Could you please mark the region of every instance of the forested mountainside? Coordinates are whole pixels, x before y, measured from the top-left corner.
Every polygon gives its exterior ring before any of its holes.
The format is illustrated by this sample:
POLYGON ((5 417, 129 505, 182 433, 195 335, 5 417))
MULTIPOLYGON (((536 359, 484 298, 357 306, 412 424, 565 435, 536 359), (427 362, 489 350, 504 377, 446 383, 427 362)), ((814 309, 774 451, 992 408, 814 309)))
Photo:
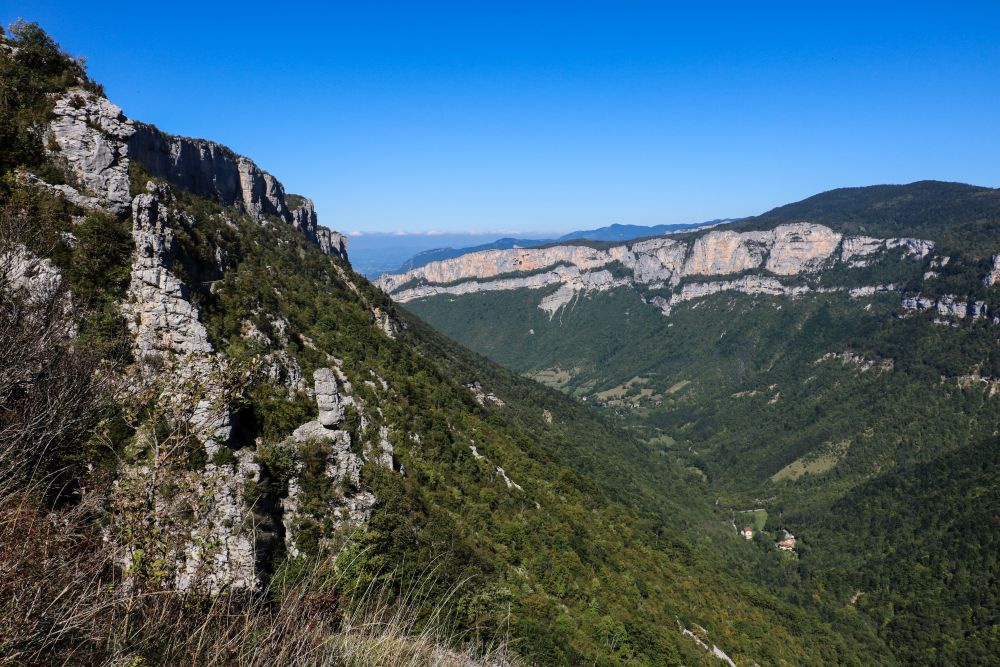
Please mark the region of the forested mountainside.
POLYGON ((995 631, 1000 621, 996 532, 1000 515, 1000 478, 996 468, 1000 412, 1000 304, 995 257, 1000 251, 1000 191, 958 184, 925 182, 834 191, 699 235, 608 247, 549 249, 549 256, 465 257, 433 274, 400 276, 394 287, 408 308, 451 337, 515 371, 537 379, 602 410, 718 500, 716 514, 751 558, 765 555, 781 564, 780 583, 800 595, 855 608, 900 662, 908 664, 995 664, 1000 651, 995 631), (510 273, 503 261, 529 263, 530 272, 510 273))
POLYGON ((125 117, 84 70, 35 24, 18 23, 0 43, 0 466, 1 659, 12 664, 602 664, 892 664, 887 645, 850 604, 790 578, 789 565, 735 541, 691 464, 578 401, 512 373, 451 342, 396 306, 349 266, 346 238, 319 225, 313 206, 248 159, 209 141, 176 137, 125 117))

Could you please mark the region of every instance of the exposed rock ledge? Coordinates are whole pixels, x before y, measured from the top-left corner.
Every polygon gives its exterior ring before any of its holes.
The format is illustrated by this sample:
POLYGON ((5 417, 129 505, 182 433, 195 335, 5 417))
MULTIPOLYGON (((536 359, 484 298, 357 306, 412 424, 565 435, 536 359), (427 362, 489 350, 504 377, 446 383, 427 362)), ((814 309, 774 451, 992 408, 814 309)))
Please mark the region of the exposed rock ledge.
MULTIPOLYGON (((960 319, 970 318, 974 320, 985 319, 988 315, 988 308, 984 301, 967 301, 953 295, 944 295, 936 299, 918 294, 914 296, 906 296, 901 301, 901 305, 904 310, 915 311, 924 311, 933 309, 938 315, 960 319)), ((994 317, 994 323, 1000 323, 998 319, 994 317)))
POLYGON ((53 117, 46 130, 51 157, 62 164, 74 182, 72 186, 50 186, 78 205, 90 207, 99 206, 119 215, 127 214, 131 206, 129 171, 130 161, 135 160, 150 174, 189 192, 214 199, 225 205, 234 205, 255 218, 276 217, 294 226, 326 253, 347 258, 347 237, 318 225, 312 200, 297 197, 293 209, 280 182, 249 159, 215 142, 169 135, 152 126, 128 119, 121 109, 105 98, 81 88, 73 88, 55 99, 53 117))
MULTIPOLYGON (((400 303, 440 294, 460 295, 486 291, 544 288, 559 284, 558 290, 545 296, 538 305, 552 317, 578 294, 632 285, 671 290, 669 298, 658 296, 649 301, 667 315, 677 303, 727 290, 749 293, 794 296, 811 292, 843 291, 847 288, 816 288, 782 283, 778 278, 814 274, 838 264, 852 267, 870 265, 892 249, 901 249, 906 256, 923 259, 935 248, 933 242, 910 238, 844 237, 826 226, 804 222, 782 225, 768 231, 737 232, 726 230, 709 231, 688 242, 666 236, 602 249, 573 245, 538 248, 482 251, 428 264, 402 274, 380 276, 375 282, 400 303), (712 280, 681 285, 682 279, 692 276, 716 277, 751 272, 759 272, 727 281, 712 280), (611 273, 611 264, 627 269, 626 276, 611 273), (509 274, 535 272, 526 276, 509 274)), ((891 285, 859 287, 850 291, 853 298, 893 289, 891 285)))

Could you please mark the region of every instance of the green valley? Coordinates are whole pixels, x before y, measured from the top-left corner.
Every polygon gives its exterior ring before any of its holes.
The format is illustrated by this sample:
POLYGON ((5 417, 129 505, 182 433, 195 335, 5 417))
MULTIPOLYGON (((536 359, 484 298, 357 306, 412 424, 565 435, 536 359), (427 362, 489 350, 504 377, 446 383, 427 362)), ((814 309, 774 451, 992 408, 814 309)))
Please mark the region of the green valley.
POLYGON ((538 305, 561 285, 433 296, 408 300, 404 306, 457 341, 526 376, 545 383, 601 411, 712 498, 718 521, 733 522, 731 533, 750 525, 757 534, 747 547, 778 564, 778 571, 748 568, 745 576, 788 591, 796 600, 852 608, 903 664, 986 664, 995 662, 999 616, 995 535, 1000 509, 996 460, 1000 415, 998 394, 1000 328, 991 317, 1000 311, 1000 293, 991 283, 992 256, 999 251, 1000 195, 996 190, 932 182, 831 192, 724 227, 742 233, 805 220, 847 234, 914 236, 934 242, 934 250, 919 260, 887 253, 852 266, 831 260, 782 284, 812 286, 808 293, 749 293, 731 287, 691 299, 678 300, 686 283, 719 279, 688 274, 676 285, 668 313, 651 301, 664 290, 642 284, 578 290, 553 314, 538 305), (774 547, 784 530, 796 537, 793 559, 774 547), (767 511, 765 524, 734 513, 758 507, 767 511))

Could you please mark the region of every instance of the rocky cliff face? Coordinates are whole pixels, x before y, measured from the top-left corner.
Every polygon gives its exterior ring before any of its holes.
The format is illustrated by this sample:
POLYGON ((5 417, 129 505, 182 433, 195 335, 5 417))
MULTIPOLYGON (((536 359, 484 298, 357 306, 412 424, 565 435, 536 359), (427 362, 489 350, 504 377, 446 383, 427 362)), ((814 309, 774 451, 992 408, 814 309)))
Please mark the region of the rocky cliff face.
POLYGON ((995 255, 992 259, 991 268, 983 280, 983 284, 988 287, 996 284, 1000 279, 1000 255, 995 255))
MULTIPOLYGON (((671 305, 722 291, 794 296, 811 292, 837 290, 782 283, 781 278, 814 275, 837 264, 855 268, 873 263, 890 250, 900 249, 904 255, 921 259, 933 251, 933 242, 909 238, 845 237, 822 225, 803 222, 777 226, 773 230, 745 232, 715 230, 685 241, 666 236, 604 249, 581 246, 556 246, 545 248, 483 251, 432 263, 403 274, 381 276, 375 282, 400 303, 439 294, 465 294, 493 290, 538 289, 558 284, 560 289, 541 300, 539 306, 552 316, 578 293, 630 285, 670 291, 670 297, 657 295, 648 301, 669 315, 671 305), (618 264, 628 273, 622 277, 609 269, 618 264), (729 280, 702 280, 704 277, 739 276, 729 280)), ((892 288, 881 285, 870 287, 870 293, 892 288)), ((851 293, 861 296, 856 287, 851 293)))
POLYGON ((169 135, 152 126, 128 119, 120 109, 105 98, 81 88, 75 88, 55 99, 53 117, 47 129, 50 157, 65 167, 74 182, 71 186, 52 186, 73 202, 88 207, 99 206, 118 215, 126 215, 131 205, 129 169, 132 160, 142 166, 148 174, 194 194, 213 199, 225 205, 233 205, 257 219, 277 218, 298 228, 326 253, 347 257, 347 242, 345 236, 318 225, 312 200, 300 198, 301 204, 291 208, 282 183, 248 159, 215 142, 169 135))
MULTIPOLYGON (((193 470, 159 452, 160 438, 152 424, 138 438, 155 452, 152 461, 125 467, 118 483, 121 516, 138 515, 128 505, 145 496, 148 510, 141 512, 145 532, 159 537, 140 542, 141 547, 125 553, 123 565, 132 568, 139 559, 155 555, 165 581, 179 590, 257 589, 262 585, 261 570, 266 554, 259 545, 260 533, 249 488, 262 482, 262 470, 252 444, 233 435, 232 388, 242 383, 227 359, 213 348, 196 306, 191 303, 188 286, 171 270, 176 259, 173 227, 184 213, 172 207, 169 189, 149 181, 147 191, 132 200, 133 237, 136 249, 128 300, 123 306, 134 340, 136 366, 131 370, 137 391, 154 392, 163 412, 163 424, 180 432, 171 448, 203 448, 207 462, 202 470, 193 470), (172 492, 164 493, 167 478, 172 492)), ((350 404, 364 416, 364 406, 350 396, 350 385, 337 369, 323 368, 316 371, 314 389, 319 417, 296 428, 284 446, 292 457, 287 496, 278 503, 281 512, 267 519, 276 525, 292 555, 299 553, 294 542, 304 520, 301 510, 302 447, 319 447, 327 462, 323 473, 330 497, 325 512, 333 529, 365 523, 376 500, 371 493, 356 491, 364 461, 352 448, 352 434, 338 428, 350 404)), ((280 362, 290 378, 301 377, 296 361, 286 356, 280 362)), ((373 444, 373 460, 383 461, 388 440, 373 444)))
MULTIPOLYGON (((987 318, 989 310, 984 301, 978 300, 968 301, 952 295, 945 295, 935 298, 919 295, 907 296, 901 299, 901 307, 907 311, 935 311, 939 316, 960 319, 970 318, 974 320, 987 318)), ((998 319, 994 317, 994 323, 1000 323, 998 319)))
POLYGON ((228 205, 238 205, 246 212, 255 217, 272 215, 291 220, 291 213, 286 205, 284 188, 273 176, 263 171, 249 159, 238 155, 225 147, 208 141, 168 135, 149 125, 135 122, 127 144, 129 157, 137 161, 154 177, 166 180, 187 191, 211 198, 228 205))
MULTIPOLYGON (((136 249, 125 315, 134 337, 136 385, 159 394, 157 401, 165 408, 165 423, 172 428, 190 429, 189 437, 203 448, 209 462, 201 473, 183 472, 186 483, 177 485, 175 493, 162 493, 162 478, 178 474, 175 466, 159 450, 159 437, 152 429, 140 436, 155 452, 151 462, 126 468, 118 485, 124 502, 138 494, 146 494, 152 509, 143 516, 151 533, 170 535, 170 539, 137 550, 158 552, 167 576, 180 591, 202 587, 215 591, 228 587, 255 588, 261 584, 256 572, 252 517, 245 493, 247 480, 259 480, 260 470, 249 451, 236 450, 229 463, 215 462, 220 449, 231 446, 231 413, 223 380, 227 370, 225 360, 215 353, 196 307, 189 302, 188 287, 171 271, 174 256, 171 216, 177 215, 162 200, 166 194, 150 182, 148 193, 137 195, 132 202, 133 234, 136 249)), ((131 552, 127 556, 129 564, 141 556, 131 552)))
POLYGON ((128 140, 135 131, 133 124, 124 115, 121 109, 104 98, 82 89, 73 89, 55 100, 52 119, 48 129, 50 140, 49 147, 55 158, 66 166, 80 188, 90 193, 100 205, 118 214, 126 212, 131 202, 129 178, 128 140))
MULTIPOLYGON (((368 425, 365 402, 352 396, 351 386, 337 365, 316 370, 313 388, 307 387, 296 359, 280 350, 267 353, 252 371, 237 366, 214 348, 201 315, 176 265, 183 264, 174 230, 196 228, 196 221, 177 200, 178 189, 230 206, 261 224, 289 224, 326 254, 347 260, 346 237, 319 225, 312 200, 286 194, 280 182, 248 159, 217 143, 168 135, 153 127, 128 119, 117 106, 100 96, 77 87, 55 100, 53 117, 46 130, 49 158, 69 176, 70 184, 52 185, 27 172, 19 177, 83 207, 101 209, 123 219, 130 216, 135 249, 127 298, 120 308, 132 337, 134 364, 126 371, 133 395, 152 412, 137 427, 134 448, 143 453, 121 468, 114 500, 122 524, 108 527, 108 538, 124 545, 121 558, 125 570, 154 567, 165 586, 181 590, 257 589, 262 586, 270 547, 265 542, 283 537, 289 553, 297 554, 296 537, 313 517, 303 512, 304 451, 325 461, 321 479, 324 521, 331 530, 364 524, 374 506, 375 496, 359 489, 360 473, 367 460, 397 470, 386 425, 367 443, 351 443, 358 436, 341 427, 349 408, 360 417, 363 432, 368 425), (285 495, 259 509, 254 495, 269 473, 258 460, 256 445, 234 430, 236 395, 250 380, 244 373, 261 373, 288 387, 290 400, 307 393, 315 396, 319 417, 296 428, 282 445, 292 459, 285 495), (134 195, 135 163, 153 177, 142 192, 134 195), (191 466, 191 455, 205 463, 191 466)), ((375 322, 388 336, 395 334, 395 321, 373 307, 375 322)), ((31 275, 49 279, 48 262, 32 262, 31 275)), ((330 265, 360 297, 344 266, 334 260, 330 265)), ((251 341, 268 338, 249 321, 244 335, 251 341)), ((217 247, 217 273, 224 276, 227 266, 217 247)), ((275 335, 282 336, 287 322, 273 320, 275 335)))

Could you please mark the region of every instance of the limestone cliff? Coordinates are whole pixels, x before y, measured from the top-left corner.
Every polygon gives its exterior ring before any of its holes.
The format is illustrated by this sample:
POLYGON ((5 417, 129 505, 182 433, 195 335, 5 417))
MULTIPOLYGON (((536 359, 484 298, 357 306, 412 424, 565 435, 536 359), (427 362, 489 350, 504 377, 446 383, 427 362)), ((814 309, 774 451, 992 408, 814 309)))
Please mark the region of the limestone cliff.
MULTIPOLYGON (((838 290, 783 283, 782 279, 813 276, 838 265, 854 268, 868 265, 893 250, 921 260, 933 251, 933 242, 910 238, 846 237, 823 225, 802 222, 780 225, 771 230, 742 232, 722 229, 710 231, 685 241, 672 237, 660 237, 601 249, 577 244, 539 248, 483 251, 435 262, 402 274, 380 276, 375 282, 400 303, 439 294, 466 294, 484 291, 544 288, 558 284, 560 289, 542 299, 538 306, 552 316, 577 294, 629 285, 649 289, 670 291, 670 297, 658 295, 648 301, 667 315, 674 304, 722 291, 794 296, 817 291, 838 290), (611 270, 615 265, 624 269, 625 275, 611 270)), ((892 289, 890 285, 851 289, 852 297, 892 289)))
MULTIPOLYGON (((959 319, 970 318, 974 320, 987 318, 989 310, 984 301, 978 300, 969 301, 952 295, 945 295, 935 298, 919 295, 905 296, 901 301, 902 308, 906 311, 932 311, 941 316, 959 319)), ((1000 323, 998 319, 994 317, 994 323, 1000 323)))
POLYGON ((250 160, 217 143, 167 134, 152 126, 126 118, 121 109, 105 98, 82 88, 73 88, 55 99, 52 119, 46 129, 50 158, 63 166, 74 182, 70 185, 50 186, 74 203, 89 207, 99 206, 120 215, 126 214, 131 206, 130 167, 132 161, 138 163, 148 174, 194 194, 211 198, 225 205, 233 205, 257 219, 276 218, 296 227, 326 253, 347 257, 347 237, 319 225, 312 200, 296 197, 297 205, 291 206, 282 184, 250 160))
MULTIPOLYGON (((286 194, 281 183, 250 160, 214 142, 174 136, 130 119, 104 96, 75 87, 54 100, 52 117, 45 129, 48 158, 65 173, 69 183, 53 185, 30 173, 18 174, 27 185, 47 190, 82 208, 103 210, 122 220, 130 218, 134 252, 129 286, 121 311, 131 337, 134 363, 124 371, 132 398, 149 413, 136 421, 135 459, 120 466, 113 502, 120 521, 107 526, 107 538, 123 546, 120 559, 127 572, 154 566, 164 585, 179 590, 257 589, 266 583, 263 575, 275 541, 284 541, 287 552, 297 554, 296 537, 313 518, 302 511, 303 448, 326 461, 320 476, 326 503, 323 519, 331 532, 364 524, 376 498, 360 488, 360 471, 370 461, 403 472, 395 462, 388 424, 367 429, 371 417, 363 400, 352 395, 351 385, 337 364, 315 371, 313 389, 308 388, 298 361, 279 346, 287 343, 287 321, 269 313, 259 313, 271 326, 272 341, 250 320, 243 323, 245 337, 272 349, 248 367, 235 363, 214 347, 182 268, 192 258, 184 256, 177 234, 199 226, 178 195, 182 190, 232 208, 232 216, 245 216, 246 224, 288 224, 331 258, 332 270, 363 300, 347 269, 346 237, 320 225, 311 199, 286 194), (288 433, 284 445, 292 459, 284 495, 258 505, 259 491, 270 473, 260 461, 256 445, 236 428, 239 389, 251 382, 253 375, 262 375, 287 388, 289 400, 314 395, 319 417, 288 433), (362 437, 342 427, 349 408, 360 420, 362 437), (190 466, 190 456, 204 463, 190 466)), ((370 304, 373 325, 393 337, 398 327, 389 314, 370 304)), ((226 252, 214 246, 213 280, 227 276, 226 252)), ((47 261, 32 258, 31 275, 58 282, 47 261)))

